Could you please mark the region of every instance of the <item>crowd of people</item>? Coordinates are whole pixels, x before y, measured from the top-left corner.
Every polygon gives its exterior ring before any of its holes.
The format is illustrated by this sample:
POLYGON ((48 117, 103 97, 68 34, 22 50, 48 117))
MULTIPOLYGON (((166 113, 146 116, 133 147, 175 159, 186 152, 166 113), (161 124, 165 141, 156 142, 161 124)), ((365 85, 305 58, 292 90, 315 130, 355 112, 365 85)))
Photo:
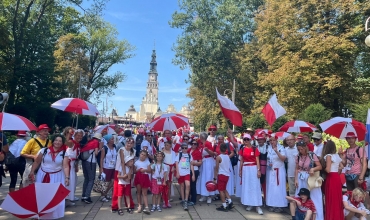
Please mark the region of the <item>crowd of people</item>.
POLYGON ((101 133, 91 133, 89 129, 81 130, 68 127, 60 134, 55 134, 49 139, 50 128, 45 124, 38 126, 37 134, 32 138, 23 131, 19 131, 15 141, 9 145, 4 134, 0 133, 2 151, 1 160, 10 152, 17 159, 5 166, 11 177, 9 192, 15 191, 18 173, 21 177, 19 189, 35 182, 44 183, 61 183, 69 189, 70 193, 66 199, 56 210, 41 217, 45 219, 55 219, 63 217, 66 206, 73 206, 78 199, 87 204, 92 203, 91 194, 97 177, 96 172, 98 167, 99 175, 107 183, 99 201, 111 203, 111 211, 123 216, 126 211, 131 214, 135 212, 148 214, 170 208, 173 200, 173 184, 176 180, 180 187, 181 203, 184 211, 202 201, 209 204, 219 199, 223 205, 215 209, 226 212, 234 208, 233 200, 238 199, 248 212, 255 209, 258 214, 263 215, 262 205, 266 205, 269 212, 282 212, 284 208, 289 206, 293 220, 313 220, 365 219, 369 213, 365 177, 368 168, 365 148, 356 145, 357 136, 352 132, 348 132, 345 138, 349 145, 348 149, 344 151, 338 148, 332 140, 324 141, 320 133, 290 135, 282 141, 271 132, 254 132, 251 128, 247 129, 237 138, 229 128, 226 134, 217 134, 217 126, 211 125, 206 132, 194 133, 182 128, 176 131, 166 130, 162 133, 142 129, 137 135, 131 129, 123 129, 118 125, 114 126, 115 133, 108 133, 108 129, 103 129, 101 133), (81 163, 84 179, 81 199, 75 195, 79 165, 81 163), (131 185, 136 188, 137 197, 136 206, 131 193, 131 185), (345 182, 343 187, 340 175, 345 175, 345 182), (152 194, 151 206, 147 195, 152 194))

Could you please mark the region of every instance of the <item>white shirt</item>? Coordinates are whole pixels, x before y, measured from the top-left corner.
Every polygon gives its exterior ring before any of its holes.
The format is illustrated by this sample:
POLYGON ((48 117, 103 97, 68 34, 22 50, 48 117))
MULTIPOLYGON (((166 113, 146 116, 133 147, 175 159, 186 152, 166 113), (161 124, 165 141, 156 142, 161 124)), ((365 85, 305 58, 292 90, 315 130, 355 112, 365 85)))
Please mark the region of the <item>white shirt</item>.
POLYGON ((287 176, 290 177, 295 177, 296 161, 295 162, 297 154, 298 156, 298 151, 296 146, 292 147, 294 148, 287 147, 285 148, 287 159, 288 164, 287 168, 288 168, 287 172, 287 176))
POLYGON ((27 142, 25 139, 17 139, 10 145, 9 150, 16 158, 19 157, 21 152, 23 148, 27 142))
POLYGON ((216 137, 214 137, 208 136, 207 139, 207 141, 211 142, 212 146, 215 146, 216 144, 216 137))
MULTIPOLYGON (((285 170, 285 166, 284 161, 281 160, 278 155, 273 149, 272 146, 268 148, 267 161, 267 163, 268 167, 271 162, 272 167, 271 167, 272 169, 277 168, 284 168, 285 170)), ((283 156, 286 156, 286 151, 282 145, 277 145, 277 149, 279 153, 283 156)))
POLYGON ((318 145, 314 145, 314 153, 319 157, 321 157, 324 144, 323 141, 322 143, 318 145))
MULTIPOLYGON (((128 181, 126 181, 122 178, 118 178, 118 184, 123 185, 125 185, 130 184, 130 180, 128 181)), ((125 166, 126 170, 126 174, 128 174, 130 170, 131 169, 127 166, 125 166)), ((123 176, 122 167, 121 170, 118 172, 120 172, 120 176, 123 176)))
POLYGON ((226 176, 230 176, 230 168, 231 164, 229 156, 225 154, 221 154, 218 156, 220 156, 222 160, 220 164, 219 163, 219 167, 218 174, 221 175, 219 174, 226 176))
POLYGON ((262 146, 258 145, 258 149, 261 154, 266 154, 268 146, 265 142, 262 146))
MULTIPOLYGON (((150 162, 148 160, 142 161, 140 159, 138 160, 134 163, 135 169, 136 167, 136 172, 140 170, 141 169, 147 169, 150 164, 150 162)), ((143 173, 149 175, 149 173, 145 173, 147 172, 143 173)))
POLYGON ((152 176, 152 179, 156 179, 159 178, 163 179, 166 172, 167 174, 168 170, 168 166, 162 163, 163 164, 158 164, 156 163, 151 165, 151 169, 155 171, 153 172, 152 176))
POLYGON ((129 151, 124 147, 122 147, 118 150, 117 154, 117 158, 116 163, 115 170, 119 171, 122 170, 121 166, 122 168, 120 153, 121 149, 123 152, 123 154, 124 158, 128 156, 135 156, 136 151, 137 150, 133 149, 133 152, 129 151))
POLYGON ((105 157, 103 159, 103 168, 108 169, 114 169, 116 165, 117 155, 117 150, 116 152, 115 148, 111 149, 108 147, 107 146, 107 151, 105 157))
POLYGON ((324 156, 325 162, 328 155, 332 156, 331 157, 331 161, 332 161, 330 169, 330 172, 338 172, 339 168, 339 166, 342 160, 338 154, 328 154, 324 156))
POLYGON ((179 170, 179 175, 182 176, 190 175, 190 167, 191 157, 190 155, 186 153, 187 154, 182 153, 182 158, 178 158, 180 157, 180 152, 177 157, 176 162, 178 162, 179 170))

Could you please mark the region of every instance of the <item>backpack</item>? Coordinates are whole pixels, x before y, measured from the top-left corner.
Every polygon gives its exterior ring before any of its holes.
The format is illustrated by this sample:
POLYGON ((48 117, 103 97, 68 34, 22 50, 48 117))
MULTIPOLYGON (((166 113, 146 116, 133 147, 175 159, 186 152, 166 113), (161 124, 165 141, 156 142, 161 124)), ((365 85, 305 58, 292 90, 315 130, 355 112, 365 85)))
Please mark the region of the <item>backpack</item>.
MULTIPOLYGON (((238 162, 238 155, 236 153, 235 149, 233 150, 234 152, 234 156, 230 158, 230 159, 232 166, 236 166, 238 162)), ((230 144, 227 144, 229 153, 231 154, 230 144)))
MULTIPOLYGON (((370 175, 370 170, 368 169, 367 168, 364 176, 365 177, 369 177, 370 175)), ((360 147, 357 147, 356 152, 357 156, 361 159, 359 152, 360 147)), ((361 170, 362 168, 362 161, 361 163, 361 170)), ((365 153, 364 151, 363 153, 365 153)))
MULTIPOLYGON (((311 162, 310 163, 311 168, 314 168, 316 165, 313 159, 313 155, 314 155, 316 154, 312 152, 308 152, 308 156, 309 156, 311 162)), ((298 155, 298 163, 300 159, 300 155, 298 155)))
POLYGON ((18 161, 18 157, 17 159, 10 151, 8 152, 7 152, 5 156, 4 163, 6 166, 17 165, 18 161))
MULTIPOLYGON (((100 168, 101 151, 100 150, 96 158, 97 162, 100 168)), ((105 154, 104 159, 106 157, 108 149, 108 147, 104 145, 104 147, 103 145, 105 152, 105 154)), ((117 145, 113 144, 114 149, 116 150, 116 146, 117 145)))

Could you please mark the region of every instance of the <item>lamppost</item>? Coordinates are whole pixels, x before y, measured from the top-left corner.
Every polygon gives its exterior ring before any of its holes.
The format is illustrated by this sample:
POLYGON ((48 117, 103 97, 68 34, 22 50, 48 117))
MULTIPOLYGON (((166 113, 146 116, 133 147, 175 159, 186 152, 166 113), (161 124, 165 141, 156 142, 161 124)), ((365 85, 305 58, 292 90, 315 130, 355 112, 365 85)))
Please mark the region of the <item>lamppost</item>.
MULTIPOLYGON (((365 43, 369 48, 370 46, 370 35, 368 35, 365 39, 365 43)), ((365 24, 365 31, 367 32, 370 28, 368 28, 368 25, 370 21, 370 17, 368 17, 365 24)))
MULTIPOLYGON (((228 91, 232 93, 232 101, 235 105, 235 78, 233 81, 233 90, 228 89, 224 90, 224 97, 225 95, 228 99, 226 92, 228 91)), ((235 131, 235 127, 233 124, 233 133, 235 131)))

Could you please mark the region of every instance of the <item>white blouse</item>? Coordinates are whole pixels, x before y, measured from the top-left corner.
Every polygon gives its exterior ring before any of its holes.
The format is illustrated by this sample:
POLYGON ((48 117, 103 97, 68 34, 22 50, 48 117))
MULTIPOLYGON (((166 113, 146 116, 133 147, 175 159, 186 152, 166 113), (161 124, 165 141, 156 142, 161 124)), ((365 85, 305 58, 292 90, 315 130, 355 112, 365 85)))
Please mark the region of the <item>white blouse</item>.
POLYGON ((331 165, 330 172, 338 172, 340 163, 342 160, 338 154, 328 154, 324 156, 324 160, 326 161, 327 156, 330 155, 331 157, 331 161, 332 161, 331 165))

